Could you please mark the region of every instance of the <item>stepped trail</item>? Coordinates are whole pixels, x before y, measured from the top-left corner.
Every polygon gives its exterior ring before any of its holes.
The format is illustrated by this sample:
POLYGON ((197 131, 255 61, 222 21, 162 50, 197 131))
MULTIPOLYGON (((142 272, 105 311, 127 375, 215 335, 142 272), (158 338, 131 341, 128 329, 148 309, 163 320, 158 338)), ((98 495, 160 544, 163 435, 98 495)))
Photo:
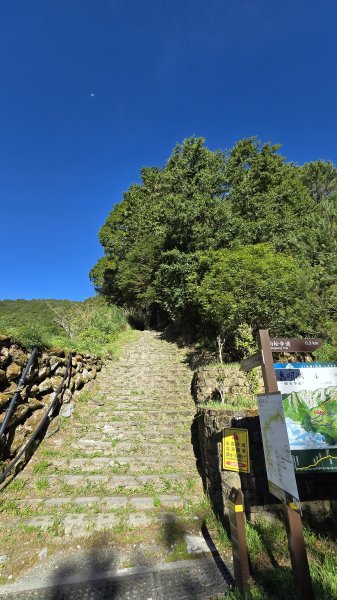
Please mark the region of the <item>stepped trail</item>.
POLYGON ((0 598, 100 598, 173 599, 208 598, 227 589, 228 573, 216 563, 202 534, 202 511, 205 503, 200 476, 197 472, 191 439, 194 405, 190 392, 192 373, 186 362, 186 351, 162 339, 159 333, 145 331, 135 333, 135 340, 125 345, 118 361, 107 363, 92 387, 78 397, 74 414, 63 422, 60 431, 43 441, 26 467, 0 494, 1 510, 0 532, 3 543, 0 550, 2 565, 0 584, 0 598))

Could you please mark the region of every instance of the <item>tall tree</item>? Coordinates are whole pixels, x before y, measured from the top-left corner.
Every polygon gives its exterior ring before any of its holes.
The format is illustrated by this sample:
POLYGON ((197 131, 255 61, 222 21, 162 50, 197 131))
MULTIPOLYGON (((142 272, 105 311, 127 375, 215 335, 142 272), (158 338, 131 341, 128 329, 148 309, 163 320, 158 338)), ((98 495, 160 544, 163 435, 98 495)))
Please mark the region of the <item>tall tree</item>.
POLYGON ((90 275, 98 292, 115 303, 149 312, 157 310, 173 321, 185 323, 207 336, 207 329, 215 328, 212 310, 230 293, 232 313, 219 312, 225 329, 237 327, 239 318, 233 307, 241 307, 243 323, 256 315, 254 326, 269 324, 273 329, 286 326, 270 299, 263 295, 263 276, 269 280, 281 306, 285 306, 278 289, 286 291, 289 307, 284 309, 288 319, 288 328, 299 333, 311 329, 330 330, 335 319, 337 263, 336 259, 337 241, 337 170, 331 162, 318 161, 301 166, 287 162, 279 152, 279 146, 260 142, 254 138, 243 139, 227 152, 208 150, 203 138, 190 138, 176 146, 164 167, 141 168, 141 183, 131 185, 120 203, 115 206, 98 234, 106 255, 92 268, 90 275), (243 310, 243 303, 233 299, 243 286, 240 277, 227 279, 221 270, 226 266, 226 274, 233 259, 245 282, 251 282, 249 311, 256 301, 265 308, 248 313, 243 310), (287 280, 292 282, 293 289, 311 305, 316 294, 304 285, 306 280, 322 296, 320 317, 313 311, 297 310, 298 303, 290 287, 285 286, 287 280), (272 275, 273 263, 279 278, 279 289, 272 275), (304 288, 298 287, 292 276, 292 268, 304 288), (268 312, 271 320, 265 320, 262 310, 268 312), (212 294, 212 302, 207 304, 206 297, 212 294), (261 276, 267 266, 271 270, 261 276), (296 321, 294 314, 303 314, 296 321), (234 280, 237 292, 231 287, 234 280), (256 288, 251 278, 256 278, 256 288), (239 261, 239 251, 243 253, 239 261))

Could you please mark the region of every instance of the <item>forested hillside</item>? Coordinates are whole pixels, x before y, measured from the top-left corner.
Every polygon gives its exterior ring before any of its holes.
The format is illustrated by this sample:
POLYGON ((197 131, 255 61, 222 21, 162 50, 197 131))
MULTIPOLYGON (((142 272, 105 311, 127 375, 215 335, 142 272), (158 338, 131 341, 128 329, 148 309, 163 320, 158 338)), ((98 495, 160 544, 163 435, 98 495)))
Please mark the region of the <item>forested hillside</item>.
POLYGON ((39 347, 54 347, 79 350, 100 355, 110 351, 111 345, 119 333, 127 328, 127 319, 124 311, 116 306, 108 305, 104 298, 95 297, 82 302, 75 302, 67 300, 6 300, 0 301, 0 337, 10 336, 13 340, 22 343, 26 348, 39 347))
POLYGON ((130 186, 120 203, 115 206, 98 234, 105 254, 92 269, 90 276, 98 292, 112 302, 143 314, 148 321, 163 326, 171 322, 198 338, 214 345, 217 336, 221 336, 233 356, 241 356, 250 333, 260 328, 270 328, 272 335, 322 335, 326 338, 325 355, 333 354, 337 336, 336 234, 337 214, 337 170, 332 163, 319 160, 299 166, 286 161, 279 152, 279 146, 259 142, 254 138, 240 140, 230 151, 210 151, 202 138, 191 138, 176 146, 164 167, 141 168, 141 182, 130 186))

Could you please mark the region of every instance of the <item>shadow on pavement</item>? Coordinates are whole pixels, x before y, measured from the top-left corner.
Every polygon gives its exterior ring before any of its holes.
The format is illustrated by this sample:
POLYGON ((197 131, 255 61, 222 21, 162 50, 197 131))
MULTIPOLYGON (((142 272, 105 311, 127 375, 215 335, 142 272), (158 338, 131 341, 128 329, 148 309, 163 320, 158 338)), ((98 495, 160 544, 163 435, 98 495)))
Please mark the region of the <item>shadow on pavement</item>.
MULTIPOLYGON (((7 600, 147 600, 203 600, 221 596, 232 586, 232 578, 218 554, 214 551, 214 547, 206 528, 203 529, 213 555, 193 560, 180 560, 173 562, 164 562, 158 565, 139 547, 135 547, 132 562, 138 566, 116 572, 116 566, 119 561, 115 550, 111 545, 111 532, 102 535, 86 553, 75 555, 63 561, 48 579, 35 573, 34 579, 35 585, 45 584, 41 587, 4 595, 0 599, 7 600)), ((184 541, 184 527, 179 524, 173 514, 167 514, 163 520, 162 531, 162 540, 167 554, 184 541)), ((42 563, 39 569, 44 569, 42 563)), ((30 582, 33 588, 34 582, 30 582)))
POLYGON ((87 554, 84 559, 77 561, 76 559, 71 562, 64 563, 58 570, 51 581, 49 590, 45 590, 45 596, 40 598, 44 600, 68 600, 71 598, 89 598, 93 600, 104 600, 108 598, 115 599, 118 591, 118 581, 114 578, 107 577, 107 573, 111 572, 114 568, 116 560, 112 550, 110 556, 99 547, 92 547, 87 554))

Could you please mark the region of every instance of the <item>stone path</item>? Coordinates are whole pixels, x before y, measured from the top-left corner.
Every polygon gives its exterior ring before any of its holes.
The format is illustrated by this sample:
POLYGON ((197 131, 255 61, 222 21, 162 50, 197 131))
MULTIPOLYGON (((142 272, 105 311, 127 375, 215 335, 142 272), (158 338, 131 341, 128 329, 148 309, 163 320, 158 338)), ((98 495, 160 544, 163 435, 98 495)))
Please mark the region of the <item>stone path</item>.
POLYGON ((196 469, 191 438, 194 405, 190 394, 191 372, 186 363, 185 351, 161 339, 157 332, 137 332, 137 339, 126 346, 118 362, 109 363, 103 370, 94 386, 79 397, 74 415, 63 422, 61 430, 41 444, 28 465, 1 494, 0 534, 6 541, 2 556, 0 598, 37 598, 167 598, 210 598, 212 594, 225 592, 230 576, 224 565, 221 571, 210 553, 211 544, 201 535, 202 515, 205 505, 200 479, 196 469), (191 562, 198 555, 202 560, 191 562))

